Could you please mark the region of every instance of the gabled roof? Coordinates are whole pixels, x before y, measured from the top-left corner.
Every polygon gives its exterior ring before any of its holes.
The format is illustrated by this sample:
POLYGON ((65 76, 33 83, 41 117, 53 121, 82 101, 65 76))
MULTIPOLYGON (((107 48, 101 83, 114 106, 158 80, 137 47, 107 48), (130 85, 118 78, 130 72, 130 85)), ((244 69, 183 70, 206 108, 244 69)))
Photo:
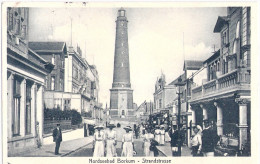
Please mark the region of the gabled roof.
POLYGON ((183 70, 199 70, 203 65, 203 61, 193 60, 185 60, 184 63, 183 70))
POLYGON ((36 52, 47 52, 60 53, 64 51, 65 48, 65 51, 67 51, 66 48, 66 43, 64 42, 29 42, 29 48, 36 52))
POLYGON ((220 56, 220 50, 217 51, 211 56, 203 62, 203 64, 208 63, 209 63, 214 60, 218 57, 220 56))
POLYGON ((214 33, 220 32, 223 26, 228 23, 228 17, 226 16, 219 16, 217 20, 216 24, 214 28, 214 33))

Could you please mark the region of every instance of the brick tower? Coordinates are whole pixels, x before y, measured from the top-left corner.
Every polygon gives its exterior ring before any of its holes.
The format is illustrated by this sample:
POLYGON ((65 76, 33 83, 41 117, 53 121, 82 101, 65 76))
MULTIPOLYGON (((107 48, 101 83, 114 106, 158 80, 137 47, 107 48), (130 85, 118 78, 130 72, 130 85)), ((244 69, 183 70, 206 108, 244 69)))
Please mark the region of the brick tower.
POLYGON ((118 10, 118 14, 116 22, 116 39, 115 44, 114 65, 114 69, 113 78, 112 89, 110 89, 110 113, 111 117, 119 117, 123 118, 128 117, 133 115, 133 90, 131 89, 130 76, 129 56, 128 41, 128 37, 127 24, 128 22, 126 16, 126 11, 122 8, 118 10))

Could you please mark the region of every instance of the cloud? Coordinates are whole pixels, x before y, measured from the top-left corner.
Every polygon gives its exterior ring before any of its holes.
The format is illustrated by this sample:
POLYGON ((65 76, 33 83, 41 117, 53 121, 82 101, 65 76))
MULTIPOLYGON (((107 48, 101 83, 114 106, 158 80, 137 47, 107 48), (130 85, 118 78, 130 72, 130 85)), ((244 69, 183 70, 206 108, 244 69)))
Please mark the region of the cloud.
POLYGON ((185 59, 188 60, 205 60, 212 55, 213 49, 214 48, 208 47, 206 46, 204 42, 201 42, 195 45, 189 45, 185 46, 185 59))

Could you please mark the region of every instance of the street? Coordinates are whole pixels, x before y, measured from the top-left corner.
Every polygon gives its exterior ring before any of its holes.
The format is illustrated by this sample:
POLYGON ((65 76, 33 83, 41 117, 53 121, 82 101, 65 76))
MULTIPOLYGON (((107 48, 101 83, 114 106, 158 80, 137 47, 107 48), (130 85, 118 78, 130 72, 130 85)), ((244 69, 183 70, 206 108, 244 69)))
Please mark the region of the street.
MULTIPOLYGON (((122 135, 126 133, 124 129, 123 128, 128 125, 129 125, 129 122, 125 121, 120 121, 121 127, 119 128, 114 128, 117 134, 117 142, 118 140, 116 147, 117 156, 121 156, 121 152, 122 152, 121 148, 122 144, 122 135)), ((78 150, 68 155, 67 157, 81 157, 79 156, 92 157, 93 155, 93 148, 92 141, 91 143, 87 145, 81 149, 78 150)), ((144 156, 143 148, 142 147, 143 143, 143 139, 141 138, 135 139, 135 136, 134 139, 134 145, 136 153, 136 157, 139 157, 144 156)), ((164 156, 160 151, 159 151, 159 156, 164 156)), ((106 131, 107 129, 103 130, 106 131)))
MULTIPOLYGON (((83 157, 81 156, 88 157, 92 157, 93 155, 93 148, 92 144, 88 144, 87 146, 79 150, 68 155, 67 157, 83 157)), ((143 142, 142 144, 142 139, 133 139, 135 140, 134 142, 134 146, 137 153, 135 156, 136 157, 143 157, 144 155, 144 154, 142 146, 143 142)), ((121 146, 122 142, 118 142, 117 147, 116 145, 116 150, 117 156, 121 156, 121 151, 122 153, 121 146)), ((159 152, 159 156, 164 156, 163 154, 159 152)))

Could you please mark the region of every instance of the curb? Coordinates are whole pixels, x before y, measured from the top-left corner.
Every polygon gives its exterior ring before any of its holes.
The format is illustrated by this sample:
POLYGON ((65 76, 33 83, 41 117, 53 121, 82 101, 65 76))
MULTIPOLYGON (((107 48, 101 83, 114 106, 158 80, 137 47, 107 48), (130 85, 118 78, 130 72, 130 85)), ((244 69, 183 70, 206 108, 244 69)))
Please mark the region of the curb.
POLYGON ((91 144, 93 141, 89 143, 80 147, 75 150, 73 150, 70 152, 64 154, 59 157, 64 157, 69 155, 87 146, 91 144))

